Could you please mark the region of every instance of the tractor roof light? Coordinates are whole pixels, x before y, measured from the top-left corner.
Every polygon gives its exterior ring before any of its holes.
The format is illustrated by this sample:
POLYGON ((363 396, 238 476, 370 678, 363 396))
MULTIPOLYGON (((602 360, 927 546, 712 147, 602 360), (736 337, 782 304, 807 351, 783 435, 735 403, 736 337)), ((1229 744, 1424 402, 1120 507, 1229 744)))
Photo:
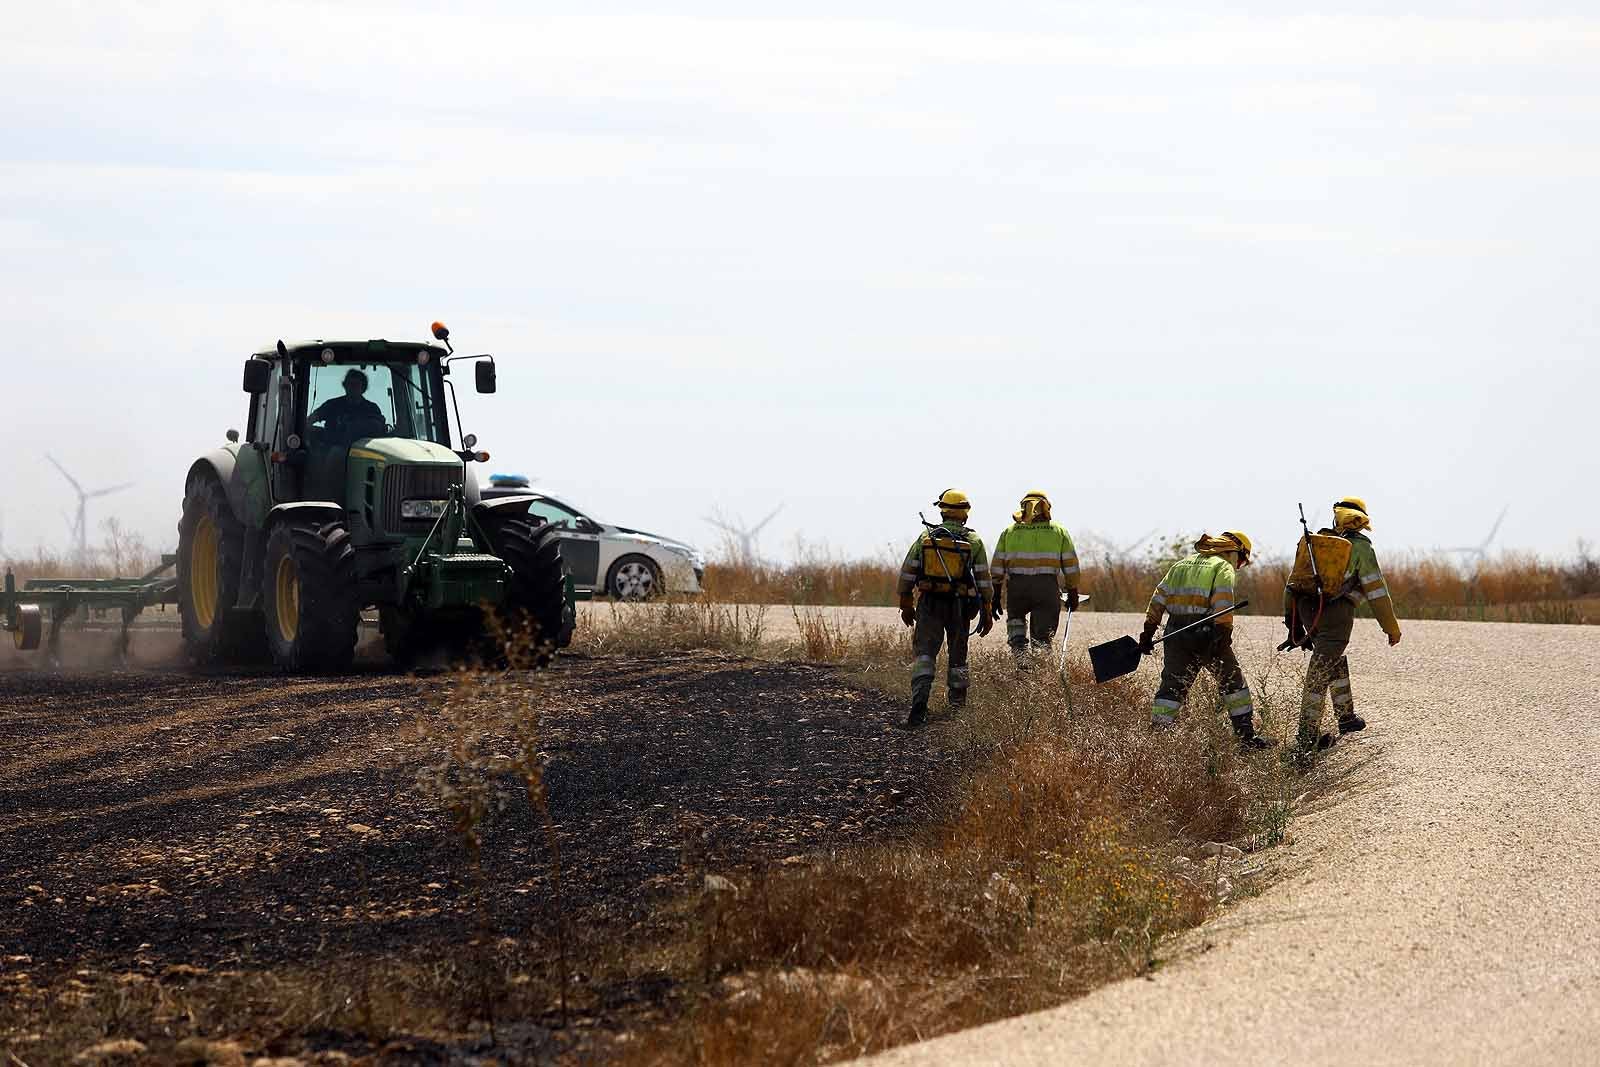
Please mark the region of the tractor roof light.
POLYGON ((330 364, 334 361, 335 353, 332 348, 323 348, 320 354, 321 361, 325 364, 330 364))
POLYGON ((452 355, 454 354, 453 348, 449 341, 449 330, 442 321, 434 321, 431 325, 431 332, 433 337, 444 344, 448 352, 452 355))
POLYGON ((423 366, 427 365, 431 358, 431 353, 425 349, 419 351, 417 355, 416 361, 418 365, 423 366))

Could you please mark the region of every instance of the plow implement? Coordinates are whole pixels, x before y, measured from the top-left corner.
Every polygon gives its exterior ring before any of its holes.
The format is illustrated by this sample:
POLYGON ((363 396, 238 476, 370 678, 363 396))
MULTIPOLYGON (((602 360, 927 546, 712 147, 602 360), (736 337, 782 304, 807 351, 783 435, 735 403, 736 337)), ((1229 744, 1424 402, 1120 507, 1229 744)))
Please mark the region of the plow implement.
POLYGON ((43 647, 52 664, 59 662, 61 631, 81 614, 82 621, 103 620, 108 616, 120 620, 118 650, 126 656, 131 622, 147 608, 176 604, 175 555, 163 555, 161 565, 139 577, 117 578, 52 578, 27 580, 19 590, 13 572, 6 572, 0 606, 4 629, 10 632, 16 649, 29 652, 43 647))

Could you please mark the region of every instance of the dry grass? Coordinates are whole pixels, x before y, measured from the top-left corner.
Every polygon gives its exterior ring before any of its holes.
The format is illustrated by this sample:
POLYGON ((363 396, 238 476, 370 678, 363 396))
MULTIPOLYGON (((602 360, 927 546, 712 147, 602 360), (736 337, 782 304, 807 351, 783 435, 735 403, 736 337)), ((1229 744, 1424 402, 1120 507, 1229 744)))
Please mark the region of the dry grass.
POLYGON ((711 595, 644 604, 610 601, 587 616, 574 637, 573 651, 591 655, 634 654, 674 650, 710 649, 754 655, 761 647, 769 608, 765 605, 723 601, 711 595))
POLYGON ((895 604, 899 560, 886 556, 881 560, 839 558, 817 549, 800 545, 793 562, 779 563, 744 559, 730 551, 707 567, 704 586, 707 595, 721 602, 814 605, 882 606, 895 604))
MULTIPOLYGON (((928 743, 965 749, 964 773, 941 798, 892 798, 891 802, 929 801, 936 814, 914 840, 814 855, 777 867, 708 873, 705 892, 678 905, 687 920, 682 944, 653 953, 653 964, 703 976, 689 1012, 633 1042, 622 1062, 697 1064, 829 1062, 1060 1002, 1100 983, 1157 967, 1163 940, 1202 921, 1232 888, 1220 873, 1183 856, 1205 840, 1236 840, 1253 849, 1283 840, 1290 777, 1276 758, 1240 756, 1222 716, 1192 710, 1174 736, 1151 737, 1146 728, 1148 693, 1129 680, 1095 687, 1081 664, 1073 666, 1069 692, 1048 668, 1018 675, 1004 650, 988 649, 976 657, 973 700, 964 712, 936 723, 928 743)), ((900 643, 880 635, 856 639, 800 616, 806 650, 849 663, 863 681, 903 694, 908 664, 900 643)), ((1190 701, 1203 710, 1216 696, 1203 682, 1190 701)))
POLYGON ((207 971, 201 968, 173 968, 164 974, 81 970, 67 986, 44 995, 22 988, 6 988, 0 1011, 0 1047, 29 1065, 97 1061, 83 1052, 105 1041, 136 1042, 145 1050, 138 1062, 204 1064, 247 1063, 246 1053, 270 1055, 298 1052, 304 1034, 346 1035, 353 1041, 379 1047, 392 1036, 450 1029, 463 1017, 470 1017, 483 994, 477 970, 447 961, 421 963, 387 960, 380 969, 360 961, 333 959, 311 967, 256 971, 207 971))
MULTIPOLYGON (((1582 540, 1570 558, 1549 558, 1527 553, 1506 553, 1467 567, 1451 556, 1379 553, 1401 618, 1558 623, 1600 623, 1600 560, 1582 540)), ((840 560, 810 552, 793 564, 739 562, 732 558, 709 566, 706 581, 707 595, 719 603, 882 606, 894 605, 898 560, 840 560)), ((1083 552, 1084 586, 1094 593, 1094 611, 1142 611, 1167 565, 1189 552, 1189 537, 1175 537, 1140 556, 1113 556, 1087 547, 1083 552)), ((1240 574, 1240 591, 1251 600, 1250 614, 1278 615, 1290 561, 1263 557, 1240 574)))
POLYGON ((117 519, 107 519, 101 523, 102 541, 98 546, 92 546, 84 559, 71 552, 38 548, 29 556, 0 556, 0 573, 13 572, 19 585, 30 579, 73 578, 99 578, 139 576, 156 567, 161 561, 161 553, 151 548, 141 535, 125 530, 117 519))
MULTIPOLYGON (((1020 674, 1003 648, 975 651, 973 701, 958 714, 939 711, 927 732, 883 741, 961 753, 954 776, 928 797, 880 795, 867 803, 915 805, 928 815, 919 833, 869 846, 813 852, 770 866, 714 866, 711 857, 684 852, 700 888, 664 903, 636 937, 560 923, 509 937, 486 907, 472 939, 430 962, 334 960, 324 966, 175 982, 85 974, 80 995, 29 1000, 15 1017, 0 1012, 0 1036, 49 1032, 50 1038, 20 1048, 80 1049, 105 1035, 138 1039, 159 1059, 205 1058, 175 1043, 185 1036, 251 1034, 249 1052, 298 1052, 309 1034, 338 1034, 366 1049, 395 1047, 397 1056, 422 1056, 429 1032, 449 1046, 535 1021, 562 1029, 578 973, 589 990, 662 984, 674 992, 664 1005, 627 1017, 623 1039, 586 1046, 585 1060, 702 1065, 829 1062, 1053 1004, 1105 982, 1158 967, 1168 938, 1204 920, 1224 899, 1250 889, 1239 872, 1192 858, 1204 841, 1233 840, 1252 850, 1283 839, 1293 779, 1274 756, 1239 756, 1208 682, 1197 684, 1179 730, 1156 738, 1147 733, 1148 688, 1129 678, 1096 687, 1079 661, 1064 684, 1047 663, 1020 674)), ((563 873, 545 802, 538 681, 493 670, 457 674, 427 734, 439 758, 418 779, 447 814, 461 843, 460 862, 483 893, 484 822, 494 819, 509 786, 525 795, 557 884, 563 873)), ((794 606, 799 641, 784 649, 761 644, 764 610, 707 599, 685 604, 614 606, 579 629, 582 651, 639 653, 700 647, 836 663, 859 683, 905 698, 910 656, 906 630, 841 626, 816 610, 794 606)), ((1277 701, 1293 694, 1292 680, 1268 670, 1256 684, 1267 724, 1281 734, 1277 701)))

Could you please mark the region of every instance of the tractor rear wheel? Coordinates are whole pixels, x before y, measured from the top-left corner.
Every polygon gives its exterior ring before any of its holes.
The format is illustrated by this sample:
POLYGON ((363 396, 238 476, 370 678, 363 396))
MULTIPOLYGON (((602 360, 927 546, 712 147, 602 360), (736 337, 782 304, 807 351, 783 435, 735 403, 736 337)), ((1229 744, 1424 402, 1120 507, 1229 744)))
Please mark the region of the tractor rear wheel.
POLYGON ((503 613, 508 637, 525 634, 529 636, 529 657, 536 668, 546 665, 556 649, 570 645, 576 620, 566 597, 566 569, 561 555, 559 529, 551 524, 533 521, 519 516, 505 518, 488 531, 495 553, 511 567, 513 574, 503 613))
POLYGON ((264 637, 258 613, 236 611, 245 546, 245 529, 234 515, 222 485, 212 477, 198 475, 187 485, 180 524, 176 569, 178 582, 177 595, 183 642, 192 661, 198 665, 247 661, 261 656, 264 637))
POLYGON ((344 523, 289 519, 273 527, 267 542, 262 594, 268 644, 276 666, 292 672, 337 672, 347 669, 352 661, 359 621, 359 606, 356 599, 356 554, 344 523))

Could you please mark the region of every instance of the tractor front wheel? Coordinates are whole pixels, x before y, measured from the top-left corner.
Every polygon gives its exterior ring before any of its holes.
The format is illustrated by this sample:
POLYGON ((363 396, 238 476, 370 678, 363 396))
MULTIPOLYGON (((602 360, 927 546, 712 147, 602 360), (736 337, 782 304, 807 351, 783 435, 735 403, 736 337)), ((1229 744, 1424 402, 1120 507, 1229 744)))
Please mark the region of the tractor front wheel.
POLYGON ((543 667, 555 651, 570 644, 575 626, 575 617, 566 597, 566 568, 561 555, 559 529, 552 525, 517 517, 505 519, 489 531, 494 551, 511 567, 513 574, 504 614, 508 636, 527 635, 533 665, 543 667))
POLYGON ((268 643, 275 665, 289 672, 337 672, 347 669, 352 661, 359 621, 359 606, 356 601, 356 555, 344 523, 288 520, 273 527, 267 543, 262 596, 268 643))

